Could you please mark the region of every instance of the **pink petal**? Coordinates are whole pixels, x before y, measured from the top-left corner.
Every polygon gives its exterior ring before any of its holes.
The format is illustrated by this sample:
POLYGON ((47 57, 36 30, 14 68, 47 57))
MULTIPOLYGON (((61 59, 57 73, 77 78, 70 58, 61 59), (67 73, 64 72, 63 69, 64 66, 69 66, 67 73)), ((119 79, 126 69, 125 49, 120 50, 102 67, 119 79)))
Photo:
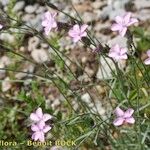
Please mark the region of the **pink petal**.
POLYGON ((128 24, 126 25, 129 26, 138 22, 139 21, 135 18, 131 18, 128 24))
POLYGON ((128 58, 127 55, 128 54, 124 54, 120 56, 121 61, 123 59, 127 59, 128 58))
POLYGON ((31 130, 34 131, 39 131, 39 127, 37 125, 33 124, 31 127, 31 130))
POLYGON ((57 14, 57 12, 53 12, 55 13, 52 13, 52 17, 55 18, 57 14))
POLYGON ((117 117, 120 117, 124 115, 124 111, 118 107, 116 108, 114 113, 115 113, 117 117))
POLYGON ((43 20, 42 22, 42 26, 46 27, 48 25, 48 21, 47 20, 43 20))
POLYGON ((125 111, 124 116, 126 118, 131 117, 134 112, 135 111, 131 108, 129 108, 129 109, 125 111))
POLYGON ((116 16, 115 19, 115 20, 118 24, 122 24, 123 20, 124 19, 120 16, 116 16))
POLYGON ((69 30, 69 33, 68 33, 70 37, 74 37, 78 36, 79 33, 73 30, 69 30))
POLYGON ((86 37, 87 35, 86 31, 85 33, 84 31, 81 35, 80 33, 80 37, 86 37))
POLYGON ((150 58, 150 49, 148 51, 147 49, 147 54, 150 58))
POLYGON ((57 27, 57 23, 55 22, 53 22, 52 27, 52 28, 56 28, 57 27))
POLYGON ((78 24, 77 24, 73 26, 73 30, 79 33, 80 32, 80 28, 78 24))
POLYGON ((147 58, 144 62, 145 65, 150 65, 150 58, 147 58))
POLYGON ((129 22, 131 17, 131 13, 129 12, 130 13, 126 13, 124 17, 124 20, 126 26, 129 22))
POLYGON ((120 48, 118 44, 117 44, 113 45, 113 47, 109 50, 117 53, 120 53, 120 48))
POLYGON ((4 26, 0 24, 0 29, 4 28, 2 27, 4 26))
POLYGON ((51 27, 45 27, 44 30, 46 35, 48 35, 51 30, 51 27))
POLYGON ((112 51, 113 52, 109 52, 108 56, 114 58, 116 58, 118 56, 117 53, 112 51))
POLYGON ((38 122, 37 125, 40 130, 44 130, 43 129, 45 126, 45 122, 42 120, 38 122))
POLYGON ((85 24, 81 26, 81 32, 83 32, 87 29, 88 25, 85 24))
POLYGON ((46 133, 50 130, 52 129, 50 128, 53 128, 48 125, 46 125, 43 130, 44 133, 46 133))
POLYGON ((112 25, 111 28, 112 31, 117 31, 122 29, 122 26, 118 24, 116 24, 116 23, 112 25))
POLYGON ((39 121, 39 116, 38 118, 37 114, 33 113, 31 113, 30 118, 32 121, 37 121, 35 122, 39 121))
POLYGON ((78 37, 74 37, 73 40, 74 43, 78 42, 81 38, 80 36, 76 36, 78 37))
POLYGON ((121 47, 120 52, 121 55, 127 53, 127 48, 122 48, 121 47))
POLYGON ((45 140, 44 133, 42 132, 40 132, 38 136, 39 136, 39 140, 40 142, 44 142, 45 140))
POLYGON ((43 117, 43 119, 45 122, 53 118, 52 117, 52 116, 48 114, 44 114, 43 117))
POLYGON ((36 111, 36 115, 40 118, 44 117, 43 116, 42 109, 39 107, 36 111))
POLYGON ((36 141, 39 139, 40 133, 38 132, 36 132, 32 134, 32 138, 35 142, 36 141))
POLYGON ((123 37, 125 36, 127 29, 127 27, 124 27, 120 32, 119 30, 119 34, 123 37))
POLYGON ((125 122, 132 124, 136 123, 135 122, 135 119, 132 117, 128 118, 127 119, 126 117, 125 122))
POLYGON ((124 118, 120 117, 116 119, 115 119, 113 123, 115 126, 119 126, 123 124, 124 120, 124 118))

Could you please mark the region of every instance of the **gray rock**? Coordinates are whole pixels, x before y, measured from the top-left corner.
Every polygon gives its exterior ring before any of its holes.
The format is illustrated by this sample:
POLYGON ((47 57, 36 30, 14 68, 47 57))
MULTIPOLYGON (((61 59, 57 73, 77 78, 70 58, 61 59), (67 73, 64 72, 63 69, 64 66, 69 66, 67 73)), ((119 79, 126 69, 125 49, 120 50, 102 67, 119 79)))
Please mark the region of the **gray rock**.
POLYGON ((137 9, 149 8, 150 6, 150 0, 135 0, 134 3, 137 9))
POLYGON ((38 8, 38 4, 34 4, 36 5, 29 5, 25 7, 25 12, 31 14, 35 12, 38 8))

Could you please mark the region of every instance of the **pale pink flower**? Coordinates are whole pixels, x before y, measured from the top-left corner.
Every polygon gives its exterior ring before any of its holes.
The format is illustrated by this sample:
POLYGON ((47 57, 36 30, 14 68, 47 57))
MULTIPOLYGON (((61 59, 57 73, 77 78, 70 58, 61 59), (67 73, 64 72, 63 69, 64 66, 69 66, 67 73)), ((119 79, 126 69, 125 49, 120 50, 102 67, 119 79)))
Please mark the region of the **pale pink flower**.
POLYGON ((116 16, 115 21, 117 22, 115 23, 111 26, 111 30, 114 31, 118 31, 121 36, 124 36, 126 34, 127 30, 127 28, 133 24, 137 23, 139 21, 135 18, 131 18, 131 13, 129 12, 127 13, 123 16, 116 16))
POLYGON ((87 30, 88 25, 85 24, 80 26, 77 24, 73 26, 71 30, 70 28, 68 35, 69 33, 69 35, 73 40, 74 44, 75 43, 82 39, 82 37, 86 37, 87 35, 86 28, 87 30))
POLYGON ((31 113, 30 115, 30 119, 36 123, 41 122, 45 122, 51 119, 53 117, 51 115, 46 113, 44 115, 41 108, 39 107, 36 111, 35 113, 31 113))
POLYGON ((147 52, 148 58, 143 62, 145 63, 143 64, 150 65, 150 48, 147 52))
POLYGON ((127 49, 125 48, 120 47, 118 44, 115 44, 110 50, 108 56, 113 58, 113 59, 117 61, 125 59, 127 59, 127 49))
POLYGON ((31 130, 35 133, 32 134, 32 139, 35 141, 40 140, 38 141, 44 142, 45 140, 45 133, 47 133, 50 129, 51 131, 51 127, 49 125, 45 125, 45 123, 44 122, 40 122, 36 124, 34 124, 31 126, 31 130))
POLYGON ((44 15, 42 23, 42 25, 44 28, 45 34, 48 35, 52 28, 56 28, 57 26, 57 22, 55 20, 55 16, 57 15, 56 11, 55 13, 50 13, 48 10, 44 15))
POLYGON ((1 25, 0 23, 0 29, 4 28, 3 27, 2 23, 1 25))
POLYGON ((115 109, 115 114, 117 118, 115 119, 113 123, 115 126, 119 126, 124 124, 125 123, 134 124, 135 122, 135 120, 132 115, 133 115, 134 111, 132 108, 130 108, 124 112, 123 110, 118 107, 115 109))

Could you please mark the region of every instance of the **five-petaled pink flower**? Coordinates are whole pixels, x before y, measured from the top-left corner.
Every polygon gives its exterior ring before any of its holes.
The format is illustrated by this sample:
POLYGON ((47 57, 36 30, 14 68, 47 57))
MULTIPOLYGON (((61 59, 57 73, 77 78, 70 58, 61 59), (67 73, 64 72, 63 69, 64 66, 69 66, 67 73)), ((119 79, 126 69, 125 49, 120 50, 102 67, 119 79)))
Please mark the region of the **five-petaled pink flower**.
POLYGON ((55 20, 55 15, 56 17, 57 13, 50 13, 48 10, 44 15, 42 23, 42 25, 44 28, 45 34, 48 35, 52 28, 56 28, 57 26, 57 22, 55 20))
POLYGON ((82 39, 82 37, 86 37, 87 35, 86 28, 87 30, 88 25, 85 24, 80 26, 77 24, 73 26, 72 29, 69 30, 69 33, 68 33, 71 38, 73 38, 73 42, 75 43, 82 39))
POLYGON ((47 133, 50 129, 51 131, 51 127, 48 125, 44 125, 46 124, 42 122, 38 122, 40 123, 34 124, 31 126, 31 130, 35 133, 32 134, 32 139, 35 141, 40 140, 38 141, 44 142, 45 140, 45 133, 47 133))
POLYGON ((118 107, 115 109, 115 114, 117 118, 115 119, 113 123, 115 126, 119 126, 124 124, 125 123, 134 124, 135 122, 135 120, 132 116, 134 112, 135 111, 131 108, 130 108, 124 112, 123 110, 118 107))
POLYGON ((147 52, 148 58, 143 62, 145 63, 143 64, 150 65, 150 48, 147 52))
POLYGON ((30 119, 36 123, 39 122, 45 122, 53 118, 52 117, 51 115, 46 113, 44 115, 41 108, 39 107, 36 111, 35 113, 31 113, 30 118, 30 119))
POLYGON ((38 140, 42 142, 46 141, 45 140, 45 133, 47 133, 51 128, 48 124, 47 126, 45 122, 51 119, 52 117, 51 115, 47 114, 48 113, 43 114, 42 109, 39 107, 36 111, 35 113, 31 113, 30 116, 30 118, 33 122, 32 126, 31 124, 31 129, 34 133, 32 135, 32 139, 36 141, 38 140))
POLYGON ((113 58, 114 60, 118 61, 123 59, 127 59, 127 49, 125 48, 120 47, 118 44, 116 44, 113 46, 112 47, 109 52, 108 56, 113 58))
POLYGON ((4 28, 3 27, 2 23, 1 25, 0 23, 0 29, 4 28))
POLYGON ((116 16, 115 21, 117 22, 113 24, 111 28, 112 31, 118 31, 121 36, 124 36, 126 34, 127 28, 133 24, 137 23, 139 21, 135 18, 131 18, 131 13, 130 12, 126 13, 124 16, 116 16))

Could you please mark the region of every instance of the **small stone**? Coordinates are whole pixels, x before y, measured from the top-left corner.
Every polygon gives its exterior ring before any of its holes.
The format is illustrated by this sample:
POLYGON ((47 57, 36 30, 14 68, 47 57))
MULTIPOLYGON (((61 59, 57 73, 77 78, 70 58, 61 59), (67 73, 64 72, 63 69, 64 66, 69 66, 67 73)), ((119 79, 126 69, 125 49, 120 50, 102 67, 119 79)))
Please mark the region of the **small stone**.
POLYGON ((25 7, 25 12, 31 14, 35 12, 38 8, 38 5, 36 4, 34 5, 29 5, 25 7))
POLYGON ((97 9, 104 5, 104 2, 98 1, 96 1, 92 3, 91 4, 94 9, 97 9))
POLYGON ((45 12, 46 8, 47 7, 40 6, 39 7, 36 11, 36 15, 37 14, 45 12))
POLYGON ((14 43, 15 42, 15 38, 14 35, 7 33, 1 33, 0 35, 0 39, 9 43, 14 43))
POLYGON ((30 38, 28 42, 28 51, 32 51, 37 48, 40 43, 40 39, 38 37, 34 36, 35 37, 30 38))
POLYGON ((49 57, 48 59, 48 53, 43 49, 36 49, 32 51, 31 54, 32 58, 38 63, 43 63, 47 61, 48 61, 49 57))
POLYGON ((11 87, 12 86, 9 80, 10 80, 8 76, 7 78, 5 78, 2 82, 2 91, 4 92, 8 91, 11 87))
POLYGON ((87 104, 91 103, 91 99, 89 94, 87 93, 83 94, 81 97, 82 101, 86 102, 87 104))
POLYGON ((112 71, 116 71, 116 70, 115 66, 113 62, 110 58, 104 57, 106 58, 100 57, 100 64, 96 77, 101 80, 106 79, 111 79, 112 77, 112 71))

